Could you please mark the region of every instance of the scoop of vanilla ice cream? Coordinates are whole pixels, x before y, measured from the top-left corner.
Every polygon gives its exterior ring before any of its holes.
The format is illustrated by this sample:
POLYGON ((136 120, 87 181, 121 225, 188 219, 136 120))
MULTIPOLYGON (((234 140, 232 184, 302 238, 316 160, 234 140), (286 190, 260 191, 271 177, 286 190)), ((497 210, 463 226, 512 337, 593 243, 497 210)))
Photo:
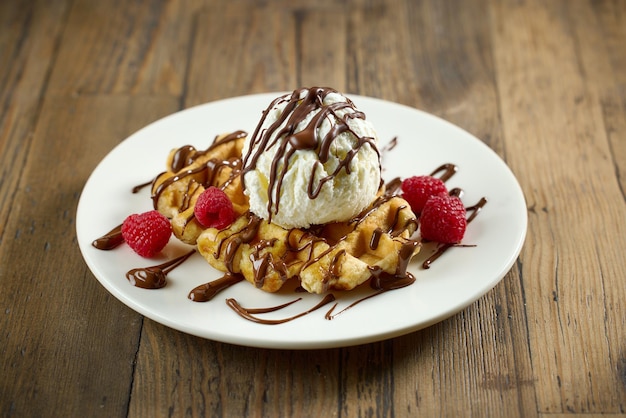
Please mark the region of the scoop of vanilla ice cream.
POLYGON ((324 224, 336 221, 346 221, 357 215, 374 200, 381 185, 380 155, 377 146, 377 135, 373 127, 349 99, 331 88, 301 88, 275 99, 265 111, 253 135, 248 137, 244 146, 242 174, 245 194, 249 197, 250 211, 259 216, 285 228, 307 228, 312 225, 324 224))

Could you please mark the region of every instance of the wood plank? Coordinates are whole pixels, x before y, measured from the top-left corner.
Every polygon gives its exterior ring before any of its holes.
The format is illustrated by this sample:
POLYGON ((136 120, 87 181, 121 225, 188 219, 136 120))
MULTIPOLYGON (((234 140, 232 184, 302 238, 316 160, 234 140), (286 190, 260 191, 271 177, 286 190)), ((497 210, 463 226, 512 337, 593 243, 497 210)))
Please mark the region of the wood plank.
POLYGON ((535 416, 536 404, 533 375, 524 323, 523 299, 517 272, 513 271, 493 290, 474 304, 452 318, 422 331, 399 338, 394 341, 394 402, 396 416, 451 416, 484 415, 486 410, 494 416, 521 417, 535 416))
POLYGON ((47 416, 51 411, 60 416, 120 416, 125 414, 142 322, 142 317, 116 301, 94 278, 84 263, 76 244, 75 225, 76 206, 83 186, 92 169, 110 149, 138 127, 177 108, 178 99, 134 98, 119 97, 52 98, 45 101, 22 172, 0 249, 0 279, 2 283, 0 327, 0 364, 4 365, 0 384, 0 410, 3 415, 28 416, 47 416))
POLYGON ((356 93, 411 105, 417 105, 414 99, 418 96, 415 81, 404 76, 412 73, 410 58, 410 40, 406 31, 394 30, 397 25, 408 27, 406 8, 403 2, 397 0, 388 2, 376 1, 360 1, 355 4, 351 5, 348 23, 347 69, 348 77, 346 91, 350 93, 356 93))
POLYGON ((58 55, 58 62, 51 76, 51 82, 48 95, 65 95, 121 94, 125 93, 182 95, 184 89, 191 28, 189 24, 189 2, 183 1, 171 2, 156 0, 95 2, 88 0, 79 0, 73 3, 58 55))
POLYGON ((295 11, 296 42, 297 54, 297 87, 322 86, 332 87, 341 92, 347 92, 347 61, 349 56, 348 33, 349 24, 348 19, 350 7, 339 4, 334 4, 327 8, 301 9, 295 11))
POLYGON ((413 106, 442 117, 462 127, 478 137, 502 155, 501 142, 492 137, 500 132, 499 114, 496 108, 497 100, 493 73, 489 32, 480 28, 480 23, 484 21, 484 2, 476 2, 470 7, 458 8, 458 1, 432 1, 410 2, 394 2, 368 4, 360 8, 352 8, 348 45, 349 83, 347 89, 353 91, 413 106))
POLYGON ((55 57, 55 47, 64 22, 67 7, 64 2, 56 2, 53 7, 48 7, 41 2, 1 2, 0 7, 0 27, 4 28, 0 33, 0 110, 0 185, 0 243, 3 237, 7 219, 10 213, 14 195, 20 176, 13 174, 21 171, 31 143, 32 133, 40 111, 40 100, 47 83, 49 71, 55 57), (38 65, 30 65, 34 61, 38 65))
POLYGON ((314 417, 334 415, 337 407, 339 350, 299 351, 258 349, 214 342, 181 333, 145 319, 129 412, 129 417, 154 416, 166 411, 173 416, 189 414, 193 416, 291 416, 314 417))
MULTIPOLYGON (((337 353, 332 351, 315 355, 315 361, 310 361, 310 353, 253 349, 208 341, 183 334, 146 320, 142 336, 129 412, 131 416, 149 416, 162 411, 169 411, 174 415, 189 413, 195 414, 244 416, 250 414, 273 416, 286 416, 302 413, 306 416, 328 416, 336 409, 337 353), (164 382, 155 386, 154 381, 164 382), (176 388, 173 397, 170 390, 176 388)), ((194 17, 192 23, 194 37, 188 76, 188 87, 183 100, 186 107, 212 100, 248 93, 291 89, 295 79, 294 29, 295 15, 293 10, 265 5, 250 10, 250 5, 234 2, 206 6, 194 17)))
POLYGON ((602 106, 602 113, 611 152, 611 160, 617 175, 622 193, 626 197, 626 141, 622 140, 626 137, 626 96, 623 89, 626 84, 626 50, 623 46, 626 41, 626 2, 575 2, 569 13, 569 17, 575 25, 575 35, 581 58, 581 71, 584 71, 589 88, 598 96, 602 106))
MULTIPOLYGON (((461 9, 456 2, 424 1, 369 6, 354 10, 350 45, 354 47, 355 61, 348 61, 358 75, 359 90, 377 89, 398 94, 388 98, 416 106, 445 118, 472 132, 502 155, 505 147, 500 125, 495 78, 491 56, 491 34, 484 18, 486 2, 461 9), (377 38, 381 32, 387 36, 377 38), (409 33, 403 37, 396 33, 409 33)), ((399 415, 458 416, 473 413, 479 415, 488 410, 495 416, 528 416, 535 403, 531 366, 525 328, 509 318, 524 321, 523 294, 515 268, 496 289, 460 314, 438 325, 412 335, 395 339, 393 352, 394 412, 399 415)), ((377 403, 365 401, 360 393, 352 392, 347 404, 372 407, 377 403)), ((364 410, 350 411, 354 415, 364 410)))
POLYGON ((339 414, 347 416, 393 416, 394 408, 398 406, 394 404, 394 375, 396 360, 394 356, 393 341, 380 342, 343 349, 341 355, 341 381, 342 391, 339 398, 339 414))
POLYGON ((602 413, 546 413, 544 414, 540 414, 540 418, 622 418, 626 415, 622 413, 617 413, 613 414, 609 413, 608 414, 602 413))
MULTIPOLYGON (((613 172, 618 185, 611 190, 615 199, 619 201, 619 191, 623 202, 626 198, 626 113, 626 74, 624 70, 626 63, 626 2, 582 2, 569 13, 572 20, 579 29, 575 35, 581 52, 581 64, 589 87, 599 99, 609 154, 600 159, 598 164, 613 172)), ((623 284, 624 267, 622 249, 619 242, 610 242, 598 251, 598 259, 602 266, 601 273, 602 285, 605 290, 605 308, 609 313, 605 319, 605 331, 609 340, 609 350, 606 354, 612 366, 607 372, 618 381, 615 389, 619 397, 617 410, 623 414, 626 410, 626 314, 618 312, 626 296, 623 284)), ((624 218, 623 211, 613 215, 604 222, 604 229, 612 229, 617 226, 616 233, 624 235, 624 218)), ((612 183, 614 179, 606 179, 612 183)))
POLYGON ((186 107, 224 98, 253 93, 288 90, 296 88, 295 61, 295 17, 288 9, 283 9, 270 3, 259 4, 251 9, 247 4, 224 2, 203 9, 193 19, 194 34, 188 78, 188 87, 184 101, 186 107))
POLYGON ((624 319, 613 308, 615 301, 624 300, 624 264, 616 249, 626 246, 623 220, 626 214, 613 167, 605 163, 611 154, 597 95, 588 88, 586 74, 580 67, 580 56, 567 11, 571 2, 529 2, 520 3, 494 2, 494 46, 507 160, 521 180, 530 208, 529 238, 522 254, 522 260, 533 260, 523 264, 522 272, 539 412, 610 413, 623 412, 625 395, 623 379, 618 373, 623 362, 623 326, 618 330, 624 319), (525 158, 530 149, 534 158, 525 158))

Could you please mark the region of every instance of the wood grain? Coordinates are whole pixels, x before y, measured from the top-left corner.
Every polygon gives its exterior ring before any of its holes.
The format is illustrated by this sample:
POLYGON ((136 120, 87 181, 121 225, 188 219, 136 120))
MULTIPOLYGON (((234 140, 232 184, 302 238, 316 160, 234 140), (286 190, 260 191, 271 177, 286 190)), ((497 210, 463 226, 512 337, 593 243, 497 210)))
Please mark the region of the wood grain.
POLYGON ((5 2, 0 5, 0 27, 7 28, 0 31, 0 63, 0 124, 0 193, 0 239, 4 234, 4 229, 10 212, 14 194, 20 180, 21 167, 28 153, 35 124, 41 110, 41 100, 47 85, 50 70, 55 58, 55 39, 62 30, 66 6, 61 2, 44 14, 42 4, 24 5, 19 6, 14 2, 5 2), (38 65, 27 65, 35 61, 38 65))
POLYGON ((217 2, 217 4, 202 9, 193 20, 194 29, 193 58, 189 67, 189 84, 194 88, 188 89, 185 99, 185 105, 190 106, 226 97, 263 92, 284 90, 295 84, 295 63, 294 20, 292 15, 279 7, 273 7, 271 2, 252 8, 246 3, 217 2))
POLYGON ((242 0, 36 1, 6 0, 0 4, 0 416, 133 416, 402 417, 407 416, 626 417, 626 269, 623 256, 626 234, 626 2, 619 0, 470 0, 317 0, 242 0), (144 125, 180 109, 213 100, 253 93, 293 89, 305 85, 328 85, 349 93, 373 96, 420 108, 453 122, 480 138, 505 160, 518 179, 527 199, 529 222, 527 240, 517 263, 495 288, 461 312, 422 331, 373 344, 326 350, 264 350, 209 341, 169 329, 130 310, 108 293, 94 278, 80 256, 75 235, 75 210, 82 188, 94 167, 115 145, 144 125))
POLYGON ((142 318, 116 301, 95 281, 81 259, 76 242, 74 221, 77 202, 86 177, 104 155, 120 140, 139 126, 176 109, 177 100, 155 102, 126 97, 46 98, 32 140, 30 151, 20 171, 19 186, 15 193, 3 238, 0 259, 3 287, 1 297, 4 314, 1 318, 2 337, 7 369, 3 371, 2 394, 18 415, 30 416, 45 415, 52 404, 60 414, 67 416, 101 413, 123 414, 127 404, 142 318), (135 123, 129 128, 129 121, 134 119, 135 123), (75 403, 78 397, 83 404, 75 403))
POLYGON ((611 254, 624 246, 624 207, 612 164, 601 163, 611 154, 597 94, 586 83, 577 52, 576 38, 571 36, 566 4, 527 4, 499 8, 497 20, 509 22, 496 28, 496 53, 505 136, 517 139, 507 142, 507 160, 515 172, 519 174, 528 202, 531 221, 529 237, 522 259, 535 260, 524 264, 522 271, 526 292, 544 296, 527 300, 528 323, 533 362, 539 362, 549 373, 536 373, 539 410, 543 412, 598 412, 596 405, 603 405, 603 412, 623 412, 623 379, 617 373, 623 352, 623 312, 616 317, 610 306, 624 298, 624 286, 619 284, 624 274, 623 263, 610 262, 611 254), (534 148, 532 161, 522 156, 534 148), (520 46, 514 52, 507 46, 510 42, 520 46), (526 30, 510 30, 525 23, 526 30))

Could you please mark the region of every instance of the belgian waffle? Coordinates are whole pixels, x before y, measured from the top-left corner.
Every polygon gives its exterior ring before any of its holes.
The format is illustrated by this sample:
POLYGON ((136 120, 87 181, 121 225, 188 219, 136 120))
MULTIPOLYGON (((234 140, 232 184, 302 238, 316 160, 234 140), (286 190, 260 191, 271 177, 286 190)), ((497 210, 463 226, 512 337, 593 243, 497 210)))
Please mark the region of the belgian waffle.
POLYGON ((241 275, 258 288, 268 292, 277 292, 287 280, 299 280, 302 288, 311 293, 324 293, 331 289, 351 290, 381 272, 394 276, 410 257, 419 251, 419 245, 410 239, 417 228, 417 220, 408 203, 398 195, 382 190, 369 207, 349 221, 319 225, 306 229, 286 229, 262 219, 248 211, 248 204, 241 185, 241 155, 246 133, 236 132, 218 136, 207 150, 199 151, 189 145, 171 151, 167 160, 167 170, 156 177, 152 185, 153 206, 170 219, 175 236, 184 242, 194 245, 211 266, 221 271, 241 275), (196 220, 193 213, 195 203, 199 195, 209 186, 219 187, 228 195, 238 216, 228 229, 203 228, 196 220))
POLYGON ((410 238, 417 226, 417 221, 407 202, 399 196, 383 195, 375 200, 369 208, 349 222, 335 223, 305 229, 286 229, 261 219, 248 212, 237 219, 230 228, 221 231, 213 228, 206 229, 197 239, 198 250, 211 265, 221 271, 244 275, 245 279, 264 291, 275 292, 289 279, 298 279, 305 290, 312 293, 323 293, 331 289, 350 290, 365 282, 376 272, 384 271, 392 276, 396 273, 406 257, 403 253, 408 245, 413 256, 420 249, 410 238))
POLYGON ((195 203, 199 195, 210 186, 221 188, 229 197, 237 214, 244 214, 248 208, 247 199, 242 192, 240 172, 241 166, 241 154, 246 135, 241 131, 217 136, 209 148, 200 151, 189 145, 171 151, 167 159, 167 169, 154 179, 152 185, 152 196, 154 207, 160 212, 171 220, 174 235, 182 241, 189 244, 195 244, 197 238, 204 229, 196 220, 193 212, 195 203))

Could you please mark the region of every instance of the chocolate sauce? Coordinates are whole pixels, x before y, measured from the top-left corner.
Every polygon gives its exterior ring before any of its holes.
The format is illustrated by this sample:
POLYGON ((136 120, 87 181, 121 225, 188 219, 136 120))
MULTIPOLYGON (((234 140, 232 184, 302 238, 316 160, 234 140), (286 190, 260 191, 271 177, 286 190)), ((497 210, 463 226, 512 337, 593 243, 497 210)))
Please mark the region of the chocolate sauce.
POLYGON ((381 155, 392 150, 397 146, 398 142, 398 138, 396 137, 394 137, 394 138, 382 148, 381 149, 381 155))
POLYGON ((110 250, 115 248, 120 245, 125 241, 122 235, 121 229, 122 225, 121 224, 116 227, 103 236, 96 239, 92 242, 92 246, 100 250, 110 250))
POLYGON ((210 300, 220 292, 237 283, 241 282, 245 278, 239 274, 226 273, 225 275, 218 279, 195 287, 188 295, 189 299, 196 302, 206 302, 210 300))
POLYGON ((306 315, 319 309, 325 305, 335 300, 334 294, 326 294, 322 300, 316 305, 310 309, 293 316, 285 318, 272 320, 260 318, 253 314, 260 313, 264 313, 276 311, 298 301, 299 299, 286 304, 271 308, 251 309, 242 307, 236 300, 231 298, 226 300, 227 305, 243 318, 256 323, 268 325, 276 325, 286 323, 306 315))
POLYGON ((468 225, 472 220, 476 219, 475 218, 481 210, 486 204, 488 199, 484 198, 484 197, 480 199, 478 203, 472 206, 468 207, 466 207, 466 211, 470 211, 473 213, 468 217, 467 221, 468 225))
POLYGON ((370 285, 373 289, 385 291, 392 290, 407 286, 415 282, 415 278, 411 273, 407 271, 408 265, 416 249, 421 244, 417 241, 407 241, 401 248, 398 255, 398 262, 395 273, 391 274, 384 271, 379 267, 369 267, 372 274, 370 281, 370 285))
POLYGON ((398 176, 387 183, 385 187, 385 194, 390 195, 396 195, 400 193, 401 191, 402 180, 398 176))
MULTIPOLYGON (((245 311, 249 314, 261 314, 275 312, 280 310, 302 300, 301 297, 280 305, 268 307, 258 308, 246 308, 245 311)), ((239 304, 233 299, 227 300, 227 304, 228 303, 239 304)))
POLYGON ((441 181, 445 182, 451 178, 456 172, 457 170, 457 166, 453 164, 449 163, 446 163, 433 170, 430 175, 434 177, 435 176, 440 173, 444 173, 439 177, 441 181))
POLYGON ((135 194, 142 190, 144 188, 151 185, 154 181, 154 179, 151 180, 135 186, 131 189, 131 191, 134 195, 135 194))
POLYGON ((369 248, 372 250, 376 250, 378 247, 380 239, 383 234, 383 233, 382 229, 378 228, 376 228, 373 232, 371 238, 370 237, 369 248))
POLYGON ((330 320, 350 309, 362 302, 386 292, 408 286, 414 283, 416 279, 411 273, 406 270, 413 254, 416 248, 420 244, 416 241, 409 241, 401 248, 399 256, 400 260, 395 273, 391 274, 386 272, 379 267, 370 267, 371 276, 370 281, 370 287, 378 292, 366 296, 355 301, 340 311, 333 314, 336 304, 325 314, 325 319, 330 320))
POLYGON ((241 230, 225 240, 221 241, 216 251, 213 255, 215 259, 220 259, 222 251, 226 252, 223 258, 228 272, 233 272, 233 263, 237 250, 243 244, 249 243, 256 237, 261 220, 262 219, 249 212, 245 214, 248 218, 248 224, 241 230))
POLYGON ((329 311, 327 311, 325 315, 325 319, 330 320, 347 311, 355 306, 360 303, 383 293, 385 292, 381 290, 377 292, 361 298, 355 301, 337 313, 333 313, 336 307, 337 307, 337 303, 332 306, 329 311))
POLYGON ((235 141, 246 136, 248 134, 244 131, 239 130, 220 138, 219 136, 215 137, 211 145, 206 150, 197 150, 193 145, 186 145, 179 148, 174 151, 169 165, 169 171, 176 173, 185 167, 194 163, 199 158, 214 150, 217 147, 230 142, 235 141))
POLYGON ((157 208, 158 201, 162 193, 171 185, 187 177, 193 177, 193 180, 206 188, 214 183, 216 178, 220 173, 222 169, 228 167, 232 169, 231 175, 229 180, 223 184, 216 186, 224 189, 240 171, 241 160, 237 158, 232 158, 224 160, 211 159, 196 167, 183 171, 179 172, 175 175, 170 177, 154 188, 152 196, 154 209, 157 208))
POLYGON ((158 289, 163 287, 167 284, 166 275, 175 268, 181 264, 195 252, 195 250, 191 250, 190 252, 161 264, 142 268, 137 268, 129 270, 126 274, 127 278, 133 286, 148 289, 158 289))
POLYGON ((181 170, 185 167, 191 164, 194 160, 197 153, 196 148, 191 145, 186 145, 179 148, 173 153, 172 158, 170 164, 170 171, 175 172, 175 173, 181 170))

